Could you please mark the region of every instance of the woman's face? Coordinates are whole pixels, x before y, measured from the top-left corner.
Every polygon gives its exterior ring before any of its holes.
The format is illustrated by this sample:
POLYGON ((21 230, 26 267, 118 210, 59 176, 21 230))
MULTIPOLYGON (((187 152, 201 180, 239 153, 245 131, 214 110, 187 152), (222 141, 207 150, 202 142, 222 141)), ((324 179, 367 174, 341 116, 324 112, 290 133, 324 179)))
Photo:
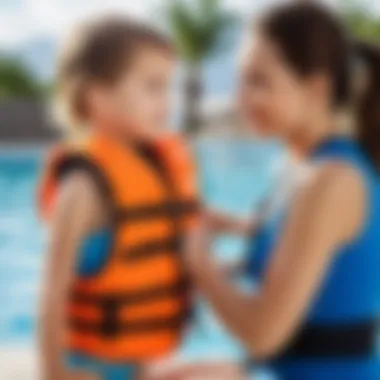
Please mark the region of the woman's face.
POLYGON ((310 101, 310 91, 304 80, 297 76, 295 72, 288 67, 279 50, 271 41, 262 36, 258 36, 253 40, 249 41, 245 48, 242 61, 239 100, 241 111, 244 119, 260 135, 271 137, 287 138, 296 133, 307 124, 310 101))

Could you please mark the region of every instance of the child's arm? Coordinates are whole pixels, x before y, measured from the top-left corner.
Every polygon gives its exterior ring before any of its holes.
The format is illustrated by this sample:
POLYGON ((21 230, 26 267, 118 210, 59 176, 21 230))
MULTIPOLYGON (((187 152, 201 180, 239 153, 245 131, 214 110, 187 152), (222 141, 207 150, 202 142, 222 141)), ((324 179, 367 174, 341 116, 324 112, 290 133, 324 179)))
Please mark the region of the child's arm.
POLYGON ((90 232, 99 227, 102 212, 100 207, 102 203, 98 196, 96 188, 91 178, 84 171, 70 174, 62 184, 51 223, 50 238, 48 257, 48 261, 42 305, 41 336, 44 380, 80 380, 93 378, 83 374, 71 374, 65 369, 64 360, 63 332, 65 327, 65 307, 67 303, 67 298, 75 270, 76 256, 82 241, 90 232))

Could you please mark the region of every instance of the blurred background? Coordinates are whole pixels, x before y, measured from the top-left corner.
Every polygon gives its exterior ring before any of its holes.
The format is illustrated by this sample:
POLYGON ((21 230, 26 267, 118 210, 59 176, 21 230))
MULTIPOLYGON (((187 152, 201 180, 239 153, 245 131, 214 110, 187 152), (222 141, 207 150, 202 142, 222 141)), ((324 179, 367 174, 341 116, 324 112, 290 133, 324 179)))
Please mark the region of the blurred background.
MULTIPOLYGON (((35 213, 35 190, 45 153, 59 135, 49 114, 50 100, 54 85, 54 64, 60 42, 72 25, 84 18, 94 14, 125 12, 158 24, 173 36, 181 55, 181 61, 175 91, 175 109, 173 113, 173 125, 189 134, 200 169, 200 180, 204 197, 215 206, 238 215, 248 216, 272 188, 284 154, 276 143, 259 143, 240 126, 234 111, 234 94, 237 83, 239 48, 247 22, 263 7, 277 1, 259 0, 180 0, 176 1, 156 0, 0 0, 0 380, 36 380, 36 318, 38 307, 38 296, 44 261, 44 231, 35 213)), ((380 0, 330 1, 357 35, 376 39, 380 38, 380 0)), ((218 243, 217 251, 223 261, 237 261, 244 252, 244 241, 224 239, 218 243)), ((205 333, 213 328, 213 318, 205 318, 205 333)), ((191 346, 194 351, 199 349, 195 340, 191 346)), ((217 345, 229 345, 228 340, 217 345)))

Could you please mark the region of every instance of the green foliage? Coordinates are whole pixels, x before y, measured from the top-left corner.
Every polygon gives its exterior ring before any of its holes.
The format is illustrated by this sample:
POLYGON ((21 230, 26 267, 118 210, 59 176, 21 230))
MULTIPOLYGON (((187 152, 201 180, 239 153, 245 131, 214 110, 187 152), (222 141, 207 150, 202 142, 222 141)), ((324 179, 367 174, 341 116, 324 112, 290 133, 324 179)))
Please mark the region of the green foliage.
POLYGON ((42 97, 44 92, 42 87, 35 78, 23 64, 19 60, 3 57, 5 58, 0 58, 0 99, 4 99, 16 97, 27 98, 38 98, 42 97))
POLYGON ((343 18, 349 27, 356 37, 370 41, 378 42, 380 37, 380 17, 378 13, 372 11, 370 2, 362 0, 341 0, 341 6, 343 18))
POLYGON ((196 0, 192 1, 178 0, 170 0, 168 13, 170 25, 175 42, 183 59, 189 63, 198 63, 210 54, 214 52, 219 46, 221 36, 226 27, 230 26, 235 18, 222 9, 220 0, 196 0))

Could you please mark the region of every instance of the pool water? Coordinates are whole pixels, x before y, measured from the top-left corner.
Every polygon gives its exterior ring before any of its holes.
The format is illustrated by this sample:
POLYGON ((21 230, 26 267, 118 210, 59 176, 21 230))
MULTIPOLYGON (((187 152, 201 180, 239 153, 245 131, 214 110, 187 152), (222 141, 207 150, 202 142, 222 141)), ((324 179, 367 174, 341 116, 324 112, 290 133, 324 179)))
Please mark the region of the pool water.
POLYGON ((36 183, 42 160, 42 153, 38 151, 23 152, 19 151, 8 151, 0 153, 0 311, 0 343, 22 343, 27 344, 31 342, 35 329, 38 290, 40 283, 43 260, 44 232, 36 216, 34 204, 36 183))
MULTIPOLYGON (((41 149, 12 149, 0 150, 0 347, 11 345, 32 346, 35 338, 38 297, 45 258, 44 252, 45 233, 36 215, 35 204, 35 196, 36 186, 41 169, 45 151, 41 149)), ((200 181, 204 197, 212 206, 237 214, 247 216, 252 212, 271 185, 273 174, 273 165, 278 153, 278 148, 273 145, 265 145, 248 141, 218 141, 204 140, 196 144, 195 150, 200 169, 200 181)), ((232 238, 220 240, 217 244, 218 254, 225 260, 235 260, 244 250, 244 242, 232 238)))

